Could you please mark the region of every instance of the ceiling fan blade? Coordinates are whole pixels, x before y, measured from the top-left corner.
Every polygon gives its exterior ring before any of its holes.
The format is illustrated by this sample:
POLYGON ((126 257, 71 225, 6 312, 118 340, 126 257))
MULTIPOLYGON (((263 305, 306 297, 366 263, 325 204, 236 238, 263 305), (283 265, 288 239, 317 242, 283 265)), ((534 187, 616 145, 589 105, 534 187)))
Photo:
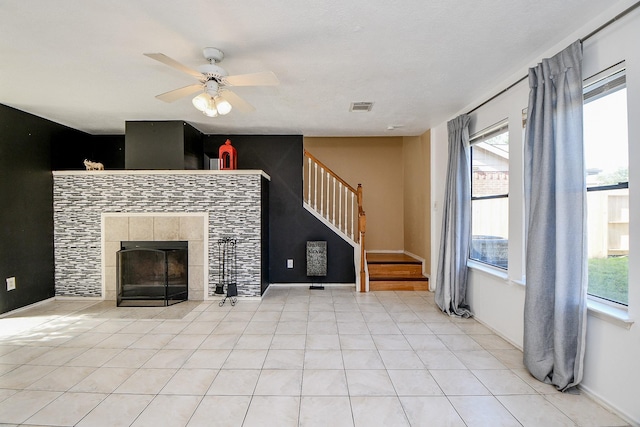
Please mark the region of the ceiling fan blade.
POLYGON ((188 67, 165 55, 161 53, 144 53, 144 55, 148 57, 158 61, 178 70, 188 74, 198 79, 202 79, 203 77, 202 73, 199 72, 188 67))
POLYGON ((181 98, 189 95, 198 91, 202 91, 204 85, 200 84, 195 84, 173 90, 156 96, 156 98, 169 103, 177 100, 181 98))
POLYGON ((220 90, 219 95, 231 104, 233 108, 235 108, 242 112, 251 112, 256 110, 252 105, 245 101, 235 93, 228 90, 220 90))
POLYGON ((273 72, 267 71, 266 72, 262 72, 247 74, 228 76, 223 79, 228 85, 233 86, 273 86, 279 84, 279 80, 273 72))

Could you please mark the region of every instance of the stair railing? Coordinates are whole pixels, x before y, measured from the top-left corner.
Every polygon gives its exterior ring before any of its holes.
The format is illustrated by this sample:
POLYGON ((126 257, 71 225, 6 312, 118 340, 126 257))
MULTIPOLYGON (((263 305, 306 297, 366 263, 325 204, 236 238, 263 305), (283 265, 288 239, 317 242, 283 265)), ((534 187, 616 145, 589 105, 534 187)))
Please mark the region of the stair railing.
POLYGON ((360 246, 360 267, 359 275, 360 291, 366 291, 366 263, 364 245, 366 226, 366 217, 363 207, 363 196, 361 183, 355 189, 310 153, 304 150, 303 174, 305 178, 304 199, 305 203, 323 218, 335 227, 356 245, 360 246))

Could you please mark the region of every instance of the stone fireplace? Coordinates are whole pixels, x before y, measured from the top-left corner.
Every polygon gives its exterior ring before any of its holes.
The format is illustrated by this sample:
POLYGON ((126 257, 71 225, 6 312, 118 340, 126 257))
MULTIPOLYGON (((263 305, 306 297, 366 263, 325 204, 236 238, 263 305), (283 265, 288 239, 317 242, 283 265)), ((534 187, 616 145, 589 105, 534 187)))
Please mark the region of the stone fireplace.
POLYGON ((268 239, 266 194, 269 177, 260 170, 228 171, 54 171, 54 243, 56 296, 77 298, 82 297, 116 300, 116 255, 123 241, 188 241, 189 300, 216 299, 215 291, 220 266, 216 251, 216 242, 225 236, 234 236, 238 242, 238 297, 259 297, 268 282, 268 262, 265 256, 268 239))

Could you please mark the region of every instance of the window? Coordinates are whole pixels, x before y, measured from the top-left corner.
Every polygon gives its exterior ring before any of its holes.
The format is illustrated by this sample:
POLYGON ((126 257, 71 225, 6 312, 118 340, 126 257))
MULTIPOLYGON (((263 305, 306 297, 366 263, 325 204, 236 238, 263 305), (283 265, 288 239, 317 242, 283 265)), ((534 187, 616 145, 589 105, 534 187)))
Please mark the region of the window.
POLYGON ((588 282, 588 294, 624 305, 628 304, 629 207, 628 172, 627 94, 624 62, 584 81, 584 128, 585 162, 587 177, 588 282))
POLYGON ((472 222, 471 229, 472 236, 470 254, 471 259, 505 269, 508 267, 508 215, 509 159, 508 124, 506 120, 498 124, 476 134, 471 137, 471 209, 472 222))

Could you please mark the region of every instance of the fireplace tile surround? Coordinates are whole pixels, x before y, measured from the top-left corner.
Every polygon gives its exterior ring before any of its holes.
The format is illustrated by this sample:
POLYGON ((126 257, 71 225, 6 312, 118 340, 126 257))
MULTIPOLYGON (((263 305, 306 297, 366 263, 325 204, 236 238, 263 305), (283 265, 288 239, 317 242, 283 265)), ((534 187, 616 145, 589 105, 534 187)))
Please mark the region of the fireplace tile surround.
POLYGON ((102 294, 106 300, 116 300, 116 252, 120 250, 122 241, 171 241, 184 240, 188 241, 188 247, 189 259, 188 263, 189 279, 189 300, 203 300, 207 298, 205 291, 207 284, 204 271, 208 258, 207 244, 208 236, 206 228, 209 222, 207 213, 165 214, 152 215, 146 214, 129 214, 103 213, 102 218, 103 287, 102 294))
POLYGON ((240 297, 259 297, 264 273, 261 269, 261 249, 264 242, 261 234, 262 214, 262 185, 268 185, 269 176, 260 170, 227 171, 54 171, 54 243, 56 296, 77 297, 90 297, 115 300, 115 252, 120 249, 120 242, 126 240, 189 240, 189 299, 201 300, 215 297, 215 284, 218 279, 217 240, 227 236, 235 236, 238 241, 238 292, 240 297))

